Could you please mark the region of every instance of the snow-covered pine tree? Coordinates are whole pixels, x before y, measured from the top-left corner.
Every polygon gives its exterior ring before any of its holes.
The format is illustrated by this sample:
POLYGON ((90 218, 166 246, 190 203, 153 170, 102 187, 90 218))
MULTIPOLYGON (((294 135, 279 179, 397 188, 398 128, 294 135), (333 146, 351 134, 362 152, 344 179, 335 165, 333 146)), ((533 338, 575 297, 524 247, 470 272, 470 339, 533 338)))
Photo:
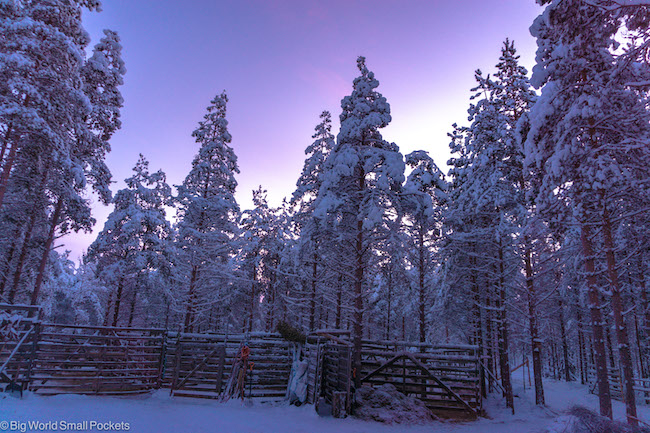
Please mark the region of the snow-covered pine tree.
MULTIPOLYGON (((341 127, 337 139, 337 144, 327 161, 317 202, 315 216, 322 219, 328 215, 333 215, 336 222, 337 240, 348 247, 347 266, 352 283, 353 315, 353 365, 360 372, 361 352, 361 342, 364 325, 364 298, 368 289, 372 248, 385 234, 390 225, 398 218, 399 191, 404 180, 404 162, 397 146, 384 140, 378 129, 387 126, 391 119, 389 105, 384 97, 375 90, 379 84, 374 75, 366 66, 364 57, 359 57, 356 62, 361 75, 354 80, 352 94, 341 101, 342 112, 340 116, 341 127)), ((356 375, 356 385, 359 385, 360 376, 356 375)))
MULTIPOLYGON (((257 327, 262 328, 262 315, 260 309, 260 304, 262 297, 266 298, 267 294, 274 296, 270 292, 273 288, 275 273, 274 269, 277 265, 277 249, 278 251, 276 228, 276 210, 269 207, 267 199, 267 191, 260 186, 253 192, 253 209, 246 210, 242 213, 241 228, 241 246, 238 263, 243 280, 239 286, 238 295, 234 303, 234 307, 240 310, 242 330, 250 332, 257 327)), ((265 304, 273 303, 273 299, 269 300, 265 299, 265 304)))
POLYGON ((37 304, 46 264, 57 230, 61 236, 71 231, 90 230, 95 222, 91 217, 89 202, 82 196, 89 182, 102 203, 107 204, 111 201, 110 181, 112 176, 105 162, 106 153, 110 151, 109 139, 121 127, 120 110, 124 102, 118 87, 123 84, 123 76, 126 72, 121 55, 120 39, 116 32, 109 30, 104 30, 105 35, 94 48, 92 56, 86 60, 81 72, 83 83, 83 90, 91 105, 91 112, 85 118, 85 128, 79 130, 71 153, 72 167, 60 171, 54 170, 50 177, 54 180, 49 187, 53 200, 49 225, 31 297, 31 304, 37 304))
POLYGON ((68 258, 69 250, 62 255, 52 250, 48 266, 46 279, 43 284, 43 299, 41 303, 46 320, 53 323, 57 323, 96 326, 102 325, 104 318, 105 310, 102 304, 102 300, 105 296, 106 288, 95 278, 92 265, 81 264, 77 266, 68 258))
POLYGON ((544 405, 544 396, 542 374, 542 348, 538 325, 538 303, 540 298, 535 280, 538 264, 542 258, 538 256, 547 250, 544 245, 546 238, 545 225, 535 219, 535 207, 529 192, 531 185, 531 175, 524 163, 524 152, 523 143, 529 127, 528 114, 536 99, 528 78, 528 71, 521 65, 513 42, 506 39, 502 48, 494 79, 488 82, 489 91, 493 94, 494 102, 504 119, 502 127, 503 141, 506 147, 503 158, 505 176, 514 187, 516 201, 510 214, 515 220, 518 252, 522 259, 522 271, 525 276, 524 296, 527 300, 526 311, 531 344, 535 385, 536 404, 544 405))
MULTIPOLYGON (((234 174, 239 173, 236 156, 230 144, 232 139, 227 127, 226 112, 228 97, 223 91, 212 100, 203 119, 196 130, 192 133, 200 147, 192 163, 192 169, 178 189, 178 222, 177 226, 178 236, 177 244, 179 251, 179 285, 182 291, 181 300, 185 310, 183 329, 188 333, 200 322, 206 322, 207 317, 214 308, 226 308, 228 302, 228 290, 231 283, 232 265, 238 235, 239 207, 234 196, 237 185, 234 174)), ((225 311, 217 311, 216 317, 226 317, 225 311)))
POLYGON ((542 173, 537 199, 539 208, 549 220, 568 223, 574 220, 580 224, 583 256, 586 273, 601 414, 611 417, 612 413, 605 347, 605 330, 598 289, 597 260, 599 251, 596 226, 602 229, 602 238, 620 361, 624 379, 626 409, 629 424, 637 424, 632 365, 626 324, 622 314, 624 308, 616 262, 614 226, 631 212, 631 197, 648 195, 648 162, 650 158, 647 92, 649 86, 647 62, 631 62, 628 54, 635 52, 634 39, 620 56, 615 52, 620 47, 616 37, 623 28, 632 28, 648 37, 648 6, 633 4, 622 7, 615 2, 597 2, 540 0, 546 7, 530 29, 538 41, 536 61, 531 82, 543 92, 531 112, 531 129, 526 143, 529 163, 542 173), (572 214, 556 210, 572 209, 572 214), (564 202, 566 207, 558 206, 557 202, 564 202))
MULTIPOLYGON (((129 327, 133 324, 138 297, 147 285, 152 274, 156 272, 165 272, 169 275, 171 259, 170 254, 171 228, 166 216, 165 206, 171 205, 171 190, 166 181, 166 176, 161 170, 151 173, 148 161, 141 155, 133 169, 134 175, 126 179, 126 188, 119 190, 113 199, 114 207, 103 228, 89 248, 85 261, 96 263, 98 276, 109 286, 116 287, 113 305, 113 316, 112 325, 117 326, 127 294, 131 294, 127 323, 129 327)), ((159 291, 150 296, 164 296, 159 291)))
POLYGON ((418 318, 419 341, 423 343, 428 340, 428 314, 434 303, 432 280, 435 269, 434 256, 434 247, 440 235, 441 207, 442 203, 447 197, 445 192, 447 187, 444 176, 430 156, 425 151, 416 151, 406 155, 406 164, 412 169, 404 186, 402 205, 406 216, 404 223, 407 239, 406 247, 407 259, 413 274, 411 286, 415 288, 415 301, 418 318))
POLYGON ((446 211, 447 240, 441 252, 448 265, 444 273, 448 286, 462 291, 464 299, 471 299, 475 306, 473 317, 475 339, 488 359, 487 369, 492 370, 493 330, 495 325, 499 369, 507 403, 514 411, 512 388, 510 381, 508 301, 519 284, 518 277, 521 266, 515 241, 524 213, 521 185, 523 158, 518 146, 515 126, 517 119, 515 113, 525 107, 526 89, 520 87, 526 83, 524 74, 517 66, 513 46, 506 40, 495 80, 484 77, 480 70, 476 72, 477 86, 469 112, 470 127, 457 129, 452 136, 451 151, 458 156, 450 161, 452 179, 446 211))
POLYGON ((325 247, 324 242, 324 231, 319 221, 313 217, 316 199, 322 183, 322 175, 326 159, 334 147, 335 141, 331 129, 331 114, 327 111, 323 111, 320 116, 321 122, 315 127, 314 142, 305 149, 306 159, 300 176, 290 202, 296 209, 293 219, 299 232, 298 249, 300 264, 299 268, 303 287, 305 308, 307 312, 307 328, 312 332, 316 326, 317 299, 323 296, 322 289, 322 282, 326 274, 321 250, 325 247))
MULTIPOLYGON (((82 197, 87 184, 93 184, 103 202, 110 200, 110 173, 104 163, 108 139, 120 123, 112 121, 118 118, 121 101, 117 87, 121 84, 122 66, 117 68, 112 78, 96 76, 94 81, 87 78, 84 52, 90 38, 81 25, 81 9, 98 10, 99 1, 69 1, 52 0, 43 2, 26 2, 8 1, 0 5, 0 26, 3 32, 0 68, 0 130, 3 134, 0 155, 2 166, 0 178, 0 209, 7 214, 21 213, 21 222, 14 232, 20 236, 14 236, 6 250, 5 262, 12 268, 6 270, 13 275, 14 285, 32 286, 31 302, 36 304, 53 240, 58 231, 64 233, 69 230, 89 230, 93 223, 89 203, 82 197), (94 88, 95 93, 112 93, 114 98, 104 104, 113 111, 112 120, 101 125, 92 123, 102 115, 94 113, 100 102, 91 94, 94 88), (26 184, 44 199, 28 203, 8 199, 7 192, 11 190, 20 195, 26 192, 20 184, 26 184), (36 274, 36 280, 22 281, 27 266, 31 274, 36 274), (41 259, 26 263, 26 257, 35 255, 41 259), (22 244, 15 242, 16 238, 22 239, 22 244)), ((121 65, 120 49, 116 34, 111 32, 110 38, 114 43, 108 51, 114 64, 121 65)))

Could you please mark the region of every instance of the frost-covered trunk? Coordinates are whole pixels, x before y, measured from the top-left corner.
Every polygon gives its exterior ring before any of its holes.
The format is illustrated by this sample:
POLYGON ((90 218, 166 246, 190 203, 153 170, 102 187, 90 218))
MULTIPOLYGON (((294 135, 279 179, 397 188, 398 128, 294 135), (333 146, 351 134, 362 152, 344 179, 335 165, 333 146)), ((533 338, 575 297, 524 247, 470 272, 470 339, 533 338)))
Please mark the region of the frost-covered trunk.
POLYGON ((0 162, 4 161, 5 155, 9 142, 9 140, 13 132, 13 121, 11 121, 8 126, 7 129, 3 138, 2 145, 0 149, 0 162))
MULTIPOLYGON (((485 294, 485 308, 486 306, 485 317, 486 331, 483 345, 485 352, 484 358, 487 362, 487 369, 492 373, 496 373, 494 358, 495 354, 494 345, 494 332, 493 325, 494 321, 492 307, 492 299, 493 293, 488 287, 485 294)), ((488 391, 492 393, 492 380, 488 380, 488 391)))
POLYGON ((561 297, 558 297, 558 315, 560 327, 560 332, 563 354, 563 358, 565 377, 566 383, 571 381, 570 369, 569 350, 566 332, 563 309, 563 302, 561 297))
POLYGON ((55 236, 56 230, 61 214, 63 206, 63 199, 60 197, 57 201, 52 217, 48 233, 48 237, 45 244, 37 272, 37 276, 31 298, 31 305, 37 305, 41 287, 43 280, 46 266, 55 236))
POLYGON ((133 291, 133 296, 131 302, 129 315, 128 322, 128 328, 132 327, 133 321, 135 317, 135 309, 137 300, 138 288, 138 284, 136 284, 133 291))
POLYGON ((613 243, 611 223, 607 207, 605 206, 603 210, 603 224, 602 224, 607 263, 607 270, 612 296, 611 300, 612 308, 616 330, 616 334, 620 364, 623 371, 624 391, 624 397, 626 408, 627 422, 632 425, 638 425, 635 397, 634 384, 634 376, 627 327, 622 312, 623 308, 621 296, 621 291, 619 282, 613 243))
POLYGON ((116 296, 115 307, 113 317, 113 322, 111 326, 116 327, 118 323, 120 308, 122 299, 124 283, 124 277, 121 275, 118 281, 118 286, 116 296))
POLYGON ((21 231, 22 226, 19 225, 16 229, 12 238, 11 245, 8 251, 3 268, 2 276, 0 282, 0 296, 3 295, 8 281, 8 277, 11 269, 11 264, 18 244, 20 239, 21 231))
POLYGON ((585 340, 582 321, 581 306, 579 303, 576 306, 577 331, 578 337, 578 347, 579 363, 581 384, 585 384, 587 380, 586 375, 586 359, 585 340))
MULTIPOLYGON (((356 229, 356 238, 354 247, 355 259, 354 303, 353 328, 354 333, 353 346, 354 350, 353 357, 353 363, 356 373, 354 376, 356 389, 360 388, 361 370, 361 357, 363 326, 363 300, 364 260, 364 236, 363 221, 358 217, 356 229)), ((365 188, 365 173, 363 167, 359 164, 355 169, 355 174, 358 180, 358 192, 360 198, 365 188)), ((359 203, 359 212, 361 206, 359 203)))
POLYGON ((336 312, 335 325, 335 329, 341 329, 342 319, 342 299, 343 295, 342 278, 342 274, 339 274, 338 281, 337 295, 336 302, 336 312))
POLYGON ((249 313, 248 324, 248 332, 252 332, 253 328, 254 317, 255 301, 256 288, 257 274, 257 267, 254 263, 253 268, 251 288, 251 292, 249 308, 250 309, 249 313))
POLYGON ((198 266, 193 265, 190 277, 190 281, 188 293, 188 298, 185 317, 184 322, 184 332, 192 332, 193 322, 195 295, 198 276, 198 266))
POLYGON ((591 323, 593 338, 594 361, 596 370, 597 384, 600 407, 600 414, 607 417, 612 418, 612 408, 607 366, 607 359, 604 336, 603 318, 598 293, 593 249, 591 235, 591 228, 587 223, 583 223, 581 229, 581 241, 585 263, 585 269, 587 274, 588 296, 591 319, 591 323))
POLYGON ((388 272, 387 291, 387 311, 386 328, 385 333, 386 331, 386 337, 385 335, 386 340, 390 340, 390 333, 392 305, 393 289, 393 283, 392 272, 388 272))
MULTIPOLYGON (((0 176, 0 209, 2 209, 4 197, 6 192, 9 181, 9 178, 15 162, 17 151, 17 141, 9 145, 11 138, 12 128, 9 127, 5 135, 5 139, 3 143, 2 155, 4 158, 4 152, 6 151, 6 147, 9 146, 9 152, 7 158, 2 160, 2 173, 0 176)), ((30 97, 28 94, 23 102, 23 106, 27 107, 30 101, 30 97)))
POLYGON ((103 322, 102 326, 106 327, 109 326, 109 322, 110 312, 112 307, 114 295, 115 294, 111 291, 108 299, 103 322))
MULTIPOLYGON (((542 377, 542 360, 541 353, 542 349, 541 340, 539 335, 537 322, 536 299, 532 262, 532 253, 529 247, 526 247, 524 254, 526 283, 528 298, 529 331, 530 331, 532 354, 535 391, 535 399, 537 405, 544 405, 545 401, 542 377)), ((527 237, 524 242, 528 245, 527 237)))
POLYGON ((275 281, 275 271, 270 278, 269 285, 267 290, 266 295, 268 299, 266 300, 267 304, 266 328, 267 332, 272 332, 274 323, 275 317, 277 313, 277 297, 275 281))
POLYGON ((14 303, 22 273, 27 255, 31 243, 31 239, 36 220, 36 209, 33 209, 24 235, 23 242, 13 275, 13 281, 8 296, 9 303, 14 303))
POLYGON ((511 380, 509 357, 509 345, 508 326, 506 308, 506 296, 503 249, 499 241, 499 306, 498 310, 499 318, 499 353, 502 385, 505 391, 506 405, 512 409, 514 415, 514 399, 511 380))
MULTIPOLYGON (((424 253, 425 255, 424 236, 424 228, 421 222, 420 222, 418 234, 419 250, 419 255, 418 259, 419 265, 418 273, 419 307, 419 332, 420 342, 422 343, 426 342, 426 308, 425 277, 425 260, 424 253)), ((425 350, 422 346, 421 351, 425 350)))
MULTIPOLYGON (((471 271, 472 303, 471 319, 473 327, 472 331, 473 333, 471 343, 478 346, 478 353, 482 355, 484 354, 484 345, 482 327, 482 314, 480 292, 476 277, 475 257, 470 256, 471 271)), ((484 397, 487 397, 486 376, 484 368, 480 368, 480 386, 481 392, 484 397)), ((472 244, 472 252, 475 252, 475 246, 472 244)))
POLYGON ((317 264, 318 256, 315 251, 313 254, 312 272, 311 287, 310 308, 309 323, 309 330, 314 332, 315 326, 316 302, 317 286, 317 264))
POLYGON ((646 370, 643 353, 644 347, 642 340, 641 332, 639 324, 639 318, 635 308, 634 315, 634 328, 636 348, 636 352, 638 364, 637 363, 639 373, 644 379, 647 375, 646 370))
MULTIPOLYGON (((642 328, 645 339, 646 351, 648 346, 650 346, 650 308, 647 289, 645 281, 645 275, 643 269, 643 257, 640 253, 638 264, 638 274, 640 289, 641 299, 641 303, 643 314, 643 324, 642 328)), ((650 367, 646 371, 646 378, 649 374, 650 367)))

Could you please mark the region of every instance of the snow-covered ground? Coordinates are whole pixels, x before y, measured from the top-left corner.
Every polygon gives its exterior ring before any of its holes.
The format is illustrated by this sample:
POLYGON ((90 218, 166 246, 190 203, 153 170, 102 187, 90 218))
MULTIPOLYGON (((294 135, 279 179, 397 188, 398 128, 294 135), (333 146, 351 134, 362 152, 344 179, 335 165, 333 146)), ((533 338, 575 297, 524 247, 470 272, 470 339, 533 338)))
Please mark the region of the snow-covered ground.
MULTIPOLYGON (((237 401, 225 403, 195 399, 171 398, 164 389, 150 395, 131 397, 102 397, 67 395, 44 397, 27 394, 22 400, 2 395, 0 399, 0 431, 22 431, 36 431, 26 424, 30 421, 57 422, 57 431, 62 431, 66 427, 78 427, 85 432, 91 421, 107 423, 112 422, 124 428, 128 424, 128 431, 139 433, 157 432, 199 433, 208 432, 276 433, 429 433, 433 431, 441 433, 515 433, 542 432, 554 423, 554 419, 570 406, 580 404, 596 410, 598 402, 596 397, 587 393, 586 388, 578 384, 550 381, 545 381, 547 408, 535 407, 533 391, 528 387, 524 393, 521 382, 515 382, 516 392, 516 415, 511 415, 499 398, 491 399, 485 404, 491 419, 484 419, 474 422, 436 422, 423 425, 386 425, 349 418, 345 419, 322 418, 317 415, 311 406, 296 407, 283 405, 274 406, 261 404, 248 407, 237 401), (3 421, 15 423, 4 430, 3 421), (84 421, 89 421, 86 425, 65 425, 84 421)), ((622 419, 624 415, 624 408, 621 402, 614 402, 615 417, 622 419)), ((641 419, 650 422, 650 408, 642 405, 639 409, 641 419)), ((106 423, 102 427, 112 427, 106 423)))

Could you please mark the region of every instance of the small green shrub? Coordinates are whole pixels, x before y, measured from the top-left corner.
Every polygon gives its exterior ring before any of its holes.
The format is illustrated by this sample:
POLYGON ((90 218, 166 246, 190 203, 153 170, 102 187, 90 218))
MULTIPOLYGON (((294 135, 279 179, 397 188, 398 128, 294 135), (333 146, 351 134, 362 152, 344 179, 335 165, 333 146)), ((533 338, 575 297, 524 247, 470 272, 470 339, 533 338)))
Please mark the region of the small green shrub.
POLYGON ((306 335, 299 329, 281 320, 277 325, 277 330, 283 338, 289 341, 297 342, 305 344, 306 340, 306 335))

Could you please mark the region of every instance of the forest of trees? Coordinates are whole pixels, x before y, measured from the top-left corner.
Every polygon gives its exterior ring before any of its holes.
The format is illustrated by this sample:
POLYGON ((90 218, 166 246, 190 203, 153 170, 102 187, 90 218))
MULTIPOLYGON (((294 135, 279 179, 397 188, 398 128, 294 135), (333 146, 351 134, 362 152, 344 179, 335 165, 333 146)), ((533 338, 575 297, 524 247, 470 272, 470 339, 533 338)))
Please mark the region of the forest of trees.
POLYGON ((289 322, 306 332, 327 328, 350 330, 355 363, 359 363, 361 338, 478 344, 486 372, 484 388, 493 386, 490 376, 497 376, 509 406, 513 405, 510 369, 530 357, 537 404, 544 404, 543 377, 597 383, 601 414, 612 417, 609 372, 620 370, 629 423, 636 423, 633 377, 650 377, 650 152, 650 8, 645 1, 587 0, 538 0, 546 8, 530 27, 539 47, 531 77, 521 64, 513 41, 505 40, 491 75, 477 70, 466 122, 451 127, 447 175, 423 149, 403 156, 397 144, 386 141, 379 131, 391 122, 390 107, 364 57, 359 56, 351 93, 341 99, 340 130, 334 135, 331 112, 322 112, 311 138, 305 136, 305 163, 292 195, 276 208, 269 205, 263 186, 252 192, 254 209, 241 210, 235 198, 239 169, 228 126, 226 92, 214 96, 192 136, 200 148, 182 185, 168 185, 164 171, 152 171, 142 154, 122 190, 110 192, 111 174, 104 161, 112 134, 119 128, 124 70, 119 35, 109 30, 87 56, 88 36, 81 25, 81 10, 98 8, 97 0, 0 1, 0 301, 43 305, 47 321, 110 326, 160 327, 189 332, 231 332, 274 331, 279 322, 289 322), (80 265, 54 249, 62 234, 93 229, 89 192, 114 208, 80 265))

